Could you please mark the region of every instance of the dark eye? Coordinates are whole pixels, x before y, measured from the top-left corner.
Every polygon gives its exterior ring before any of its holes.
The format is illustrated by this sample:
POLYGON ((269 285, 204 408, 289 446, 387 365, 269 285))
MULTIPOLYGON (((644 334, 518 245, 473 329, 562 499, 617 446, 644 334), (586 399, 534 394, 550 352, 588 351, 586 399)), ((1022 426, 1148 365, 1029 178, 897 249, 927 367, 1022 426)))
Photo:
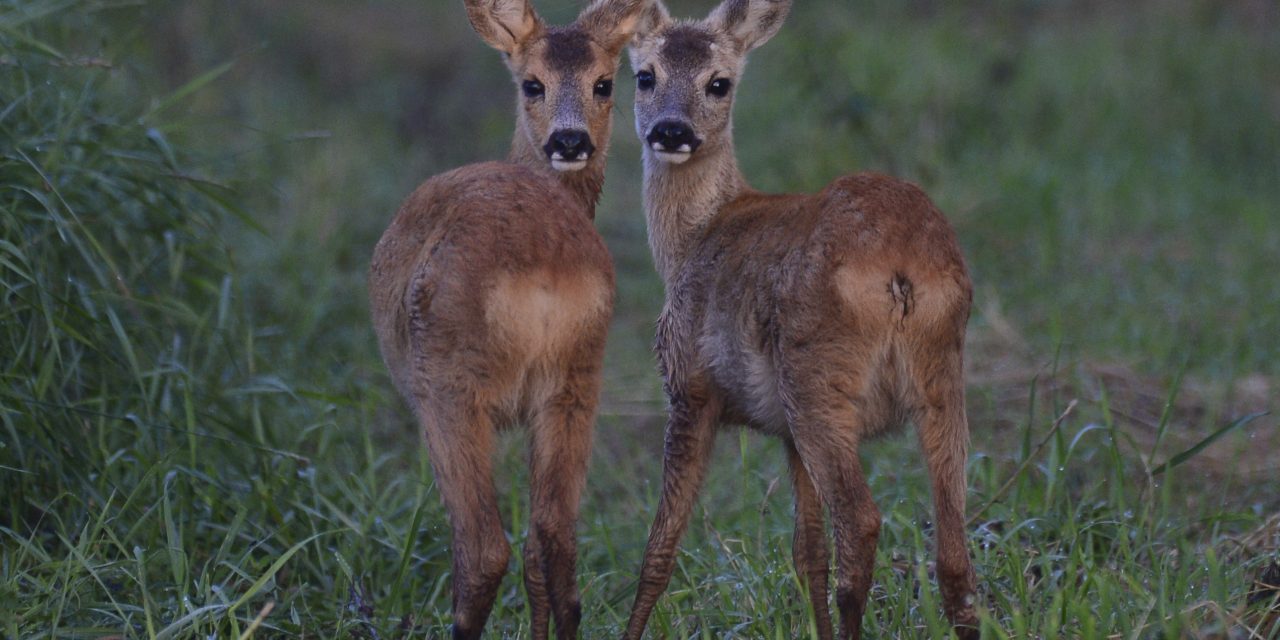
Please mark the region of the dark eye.
POLYGON ((522 89, 525 96, 529 98, 537 98, 543 96, 545 93, 545 86, 539 81, 535 79, 523 81, 522 89))
POLYGON ((599 97, 606 98, 611 96, 613 89, 613 84, 612 80, 599 80, 594 86, 594 94, 599 97))
POLYGON ((727 96, 732 86, 732 82, 725 78, 720 78, 708 83, 707 90, 708 93, 717 97, 723 97, 727 96))
POLYGON ((637 88, 643 91, 651 90, 654 88, 656 81, 653 73, 649 71, 641 71, 636 74, 637 88))

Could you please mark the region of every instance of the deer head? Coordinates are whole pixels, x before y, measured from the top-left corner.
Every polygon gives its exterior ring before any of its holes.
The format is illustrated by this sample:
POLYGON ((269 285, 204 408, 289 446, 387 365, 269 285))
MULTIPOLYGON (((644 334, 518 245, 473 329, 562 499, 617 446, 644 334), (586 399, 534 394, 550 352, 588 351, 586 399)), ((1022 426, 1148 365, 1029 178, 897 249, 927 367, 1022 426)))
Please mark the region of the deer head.
POLYGON ((519 89, 517 132, 532 149, 540 150, 551 167, 559 171, 575 171, 585 168, 594 156, 602 155, 610 135, 613 84, 620 52, 632 35, 649 0, 596 0, 570 25, 559 27, 547 26, 538 16, 528 0, 467 0, 466 7, 472 26, 485 42, 502 53, 519 89))
POLYGON ((735 86, 745 67, 747 54, 777 34, 789 10, 792 0, 725 0, 702 21, 673 21, 661 3, 656 0, 642 12, 637 36, 630 49, 631 64, 636 73, 637 90, 635 100, 636 130, 648 154, 663 162, 678 164, 686 162, 703 150, 719 148, 731 141, 731 115, 735 86))

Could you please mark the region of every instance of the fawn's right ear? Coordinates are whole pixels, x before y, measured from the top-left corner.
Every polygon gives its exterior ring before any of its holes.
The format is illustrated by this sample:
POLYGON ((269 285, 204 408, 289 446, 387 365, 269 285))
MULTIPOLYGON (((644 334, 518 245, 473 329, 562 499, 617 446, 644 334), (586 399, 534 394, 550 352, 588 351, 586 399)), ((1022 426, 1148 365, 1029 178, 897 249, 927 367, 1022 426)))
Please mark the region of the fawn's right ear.
POLYGON ((727 33, 738 45, 741 53, 745 53, 765 43, 778 32, 790 9, 793 0, 725 0, 709 15, 706 21, 713 29, 727 33))
POLYGON ((652 8, 658 0, 596 0, 579 15, 577 23, 583 27, 612 55, 616 55, 639 31, 651 18, 652 8))
POLYGON ((661 0, 649 0, 645 5, 640 15, 639 21, 635 29, 635 38, 641 39, 671 24, 673 21, 667 9, 661 0))
POLYGON ((465 0, 466 9, 472 26, 482 39, 492 47, 508 55, 512 55, 531 39, 543 31, 543 24, 528 0, 465 0))

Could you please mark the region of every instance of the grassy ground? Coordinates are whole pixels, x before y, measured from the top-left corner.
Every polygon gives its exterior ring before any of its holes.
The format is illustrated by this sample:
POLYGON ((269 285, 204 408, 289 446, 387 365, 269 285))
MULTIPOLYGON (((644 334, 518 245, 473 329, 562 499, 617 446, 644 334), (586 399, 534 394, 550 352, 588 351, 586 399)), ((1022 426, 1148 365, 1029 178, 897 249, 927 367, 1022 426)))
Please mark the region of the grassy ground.
MULTIPOLYGON (((372 246, 401 198, 428 174, 506 151, 514 92, 497 56, 469 32, 458 1, 133 3, 20 0, 0 4, 0 637, 438 637, 448 628, 448 531, 423 452, 375 354, 362 279, 372 246)), ((813 191, 843 172, 875 168, 919 181, 956 223, 979 290, 970 333, 971 541, 984 598, 986 637, 1280 637, 1273 594, 1254 585, 1280 558, 1279 435, 1274 411, 1280 364, 1280 9, 1263 2, 938 2, 799 3, 780 37, 756 53, 739 95, 737 137, 745 171, 760 188, 813 191)), ((580 538, 586 638, 615 635, 627 613, 659 479, 663 405, 648 346, 661 297, 638 208, 638 155, 623 87, 600 223, 619 268, 619 303, 607 359, 606 388, 580 538)), ((790 566, 790 491, 779 444, 748 433, 725 430, 674 580, 650 624, 656 638, 804 638, 811 624, 790 566)), ((884 519, 866 635, 875 638, 946 637, 930 572, 928 485, 910 433, 869 444, 862 459, 884 519)), ((501 452, 504 519, 517 546, 526 525, 522 435, 511 433, 501 452)), ((519 566, 513 565, 489 627, 495 637, 528 637, 519 566)), ((572 17, 573 1, 538 3, 553 22, 572 17)), ((672 2, 676 15, 702 14, 711 2, 672 2)))

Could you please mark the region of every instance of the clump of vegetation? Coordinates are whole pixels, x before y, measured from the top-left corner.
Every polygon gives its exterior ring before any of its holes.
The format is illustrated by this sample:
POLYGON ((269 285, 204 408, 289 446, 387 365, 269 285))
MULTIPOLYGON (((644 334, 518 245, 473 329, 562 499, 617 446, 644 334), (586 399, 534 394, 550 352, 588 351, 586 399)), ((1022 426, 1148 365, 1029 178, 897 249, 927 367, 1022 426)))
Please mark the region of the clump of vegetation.
POLYGON ((0 357, 0 536, 4 571, 0 581, 0 633, 8 637, 110 633, 172 636, 200 629, 210 620, 244 617, 249 597, 269 586, 276 569, 299 549, 263 540, 252 520, 275 517, 267 478, 306 473, 308 458, 278 449, 269 421, 305 416, 269 399, 289 390, 255 354, 256 331, 239 299, 232 253, 219 231, 241 214, 232 191, 208 177, 178 141, 183 131, 167 120, 174 108, 218 74, 201 76, 169 95, 153 99, 135 94, 133 59, 103 24, 127 10, 104 3, 16 2, 0 10, 0 357))
POLYGON ((0 45, 6 50, 0 100, 5 106, 0 122, 4 136, 0 166, 4 300, 4 421, 10 437, 3 451, 17 475, 5 474, 8 518, 31 529, 46 517, 69 516, 115 501, 117 473, 145 458, 168 455, 180 444, 187 454, 182 462, 199 468, 200 423, 210 419, 234 423, 242 416, 226 392, 245 382, 249 360, 238 333, 244 328, 242 315, 234 307, 229 256, 214 230, 228 210, 225 190, 198 174, 161 120, 164 104, 119 100, 111 93, 120 83, 122 61, 62 48, 82 38, 100 38, 89 14, 28 2, 5 14, 0 45), (100 452, 127 452, 130 459, 103 466, 100 452))

